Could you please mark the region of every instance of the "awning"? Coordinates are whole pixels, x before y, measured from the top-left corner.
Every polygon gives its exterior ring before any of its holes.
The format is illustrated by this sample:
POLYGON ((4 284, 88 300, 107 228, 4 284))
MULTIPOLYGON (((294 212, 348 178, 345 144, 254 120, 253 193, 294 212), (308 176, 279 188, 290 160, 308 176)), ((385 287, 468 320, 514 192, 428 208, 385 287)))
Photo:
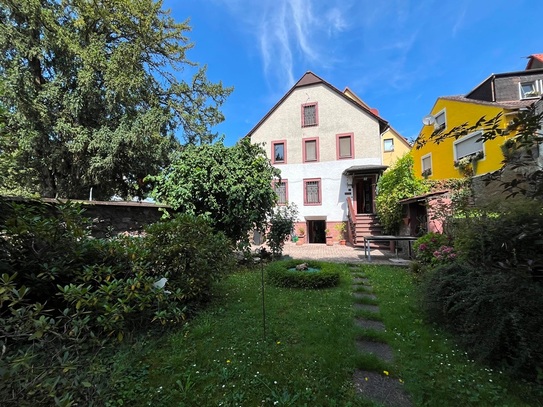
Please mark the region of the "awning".
POLYGON ((352 166, 348 168, 343 171, 343 175, 356 175, 371 174, 378 173, 380 174, 385 171, 388 167, 389 166, 379 165, 360 165, 358 166, 352 166))

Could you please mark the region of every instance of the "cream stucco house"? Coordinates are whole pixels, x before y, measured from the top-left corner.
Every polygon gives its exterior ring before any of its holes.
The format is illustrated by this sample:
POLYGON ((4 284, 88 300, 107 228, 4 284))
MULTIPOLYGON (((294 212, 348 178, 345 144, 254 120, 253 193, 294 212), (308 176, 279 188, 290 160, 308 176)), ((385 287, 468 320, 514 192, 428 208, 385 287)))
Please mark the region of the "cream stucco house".
POLYGON ((359 99, 339 90, 311 72, 307 72, 272 108, 247 135, 253 143, 263 144, 274 166, 281 170, 281 180, 277 180, 274 185, 279 197, 279 204, 293 201, 298 207, 300 215, 296 230, 305 229, 305 241, 309 243, 324 243, 326 228, 336 241, 339 235, 335 225, 344 222, 348 227, 346 239, 352 243, 360 242, 362 236, 378 232, 374 214, 375 210, 374 200, 378 178, 387 167, 383 163, 383 146, 381 135, 388 127, 388 123, 359 99))

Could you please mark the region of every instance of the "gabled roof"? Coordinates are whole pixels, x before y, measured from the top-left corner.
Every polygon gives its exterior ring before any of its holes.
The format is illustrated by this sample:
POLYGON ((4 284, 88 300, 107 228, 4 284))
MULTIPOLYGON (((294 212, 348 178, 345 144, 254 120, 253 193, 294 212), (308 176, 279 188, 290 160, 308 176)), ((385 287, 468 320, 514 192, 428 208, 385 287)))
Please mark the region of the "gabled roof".
POLYGON ((532 67, 534 64, 535 63, 537 65, 542 65, 543 63, 543 54, 533 54, 528 57, 528 61, 527 65, 525 69, 528 70, 532 69, 532 67))
POLYGON ((380 132, 381 134, 388 126, 388 122, 381 118, 370 109, 367 105, 359 103, 348 96, 335 87, 318 76, 311 71, 307 71, 291 88, 246 135, 245 137, 250 137, 266 120, 296 89, 317 84, 322 84, 353 105, 359 108, 377 120, 379 124, 380 132))
MULTIPOLYGON (((412 146, 410 142, 402 135, 395 129, 391 126, 389 124, 388 130, 392 131, 394 134, 398 136, 398 137, 407 147, 412 148, 412 146)), ((384 134, 386 133, 381 133, 384 134)))

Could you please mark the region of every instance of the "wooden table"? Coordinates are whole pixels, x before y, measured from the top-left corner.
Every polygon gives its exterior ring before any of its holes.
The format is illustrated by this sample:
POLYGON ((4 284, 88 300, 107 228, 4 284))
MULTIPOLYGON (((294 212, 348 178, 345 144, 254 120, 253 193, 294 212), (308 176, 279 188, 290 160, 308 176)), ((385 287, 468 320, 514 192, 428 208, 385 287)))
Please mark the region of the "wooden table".
POLYGON ((370 242, 375 241, 373 242, 380 241, 408 241, 408 248, 409 246, 408 253, 410 259, 412 256, 412 242, 417 240, 419 237, 406 236, 382 235, 376 235, 372 236, 364 236, 364 248, 365 256, 371 263, 370 242))

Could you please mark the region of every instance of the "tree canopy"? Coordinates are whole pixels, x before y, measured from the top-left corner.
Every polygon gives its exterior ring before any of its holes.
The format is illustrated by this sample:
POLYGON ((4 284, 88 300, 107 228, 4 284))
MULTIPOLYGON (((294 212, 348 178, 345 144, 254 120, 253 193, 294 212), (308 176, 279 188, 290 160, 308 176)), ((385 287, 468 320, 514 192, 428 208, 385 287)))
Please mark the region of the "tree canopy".
MULTIPOLYGON (((125 197, 145 195, 144 176, 156 174, 169 163, 171 152, 179 148, 178 136, 183 142, 197 144, 212 142, 217 136, 211 133, 211 127, 225 119, 219 109, 231 90, 220 83, 211 83, 206 76, 206 68, 190 61, 186 54, 194 46, 184 34, 191 29, 187 21, 176 23, 162 7, 162 1, 146 0, 0 0, 0 74, 6 87, 0 101, 7 111, 5 125, 1 131, 2 145, 10 147, 17 166, 27 170, 19 175, 19 183, 26 186, 31 185, 41 196, 78 198, 87 197, 92 186, 96 198, 108 198, 115 194, 125 197)), ((6 158, 2 150, 0 160, 6 158)))
POLYGON ((263 231, 276 203, 277 196, 272 187, 272 180, 280 176, 280 171, 272 166, 262 146, 251 144, 250 139, 243 139, 232 147, 225 147, 221 142, 211 145, 185 146, 171 165, 159 175, 150 178, 154 186, 152 194, 156 199, 184 212, 196 215, 207 215, 217 230, 222 231, 234 242, 247 242, 249 232, 255 228, 263 231))

